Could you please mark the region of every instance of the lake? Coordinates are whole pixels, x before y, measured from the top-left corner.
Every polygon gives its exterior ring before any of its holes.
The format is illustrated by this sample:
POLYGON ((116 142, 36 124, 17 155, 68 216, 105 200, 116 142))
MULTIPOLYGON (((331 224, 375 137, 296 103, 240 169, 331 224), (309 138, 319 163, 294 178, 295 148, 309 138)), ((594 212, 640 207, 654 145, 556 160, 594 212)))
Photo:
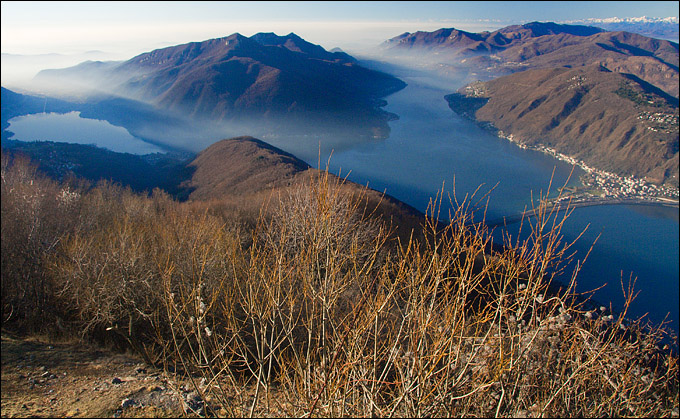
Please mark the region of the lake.
MULTIPOLYGON (((456 90, 452 87, 438 88, 433 80, 397 75, 410 84, 405 89, 388 97, 386 110, 399 115, 400 119, 391 123, 392 132, 389 138, 332 154, 330 167, 334 171, 351 172, 348 179, 388 193, 424 212, 430 199, 441 189, 452 194, 455 180, 455 195, 459 200, 475 193, 478 199, 495 187, 489 195, 486 219, 491 220, 523 211, 540 193, 547 191, 554 170, 553 184, 550 197, 568 179, 573 166, 536 151, 522 149, 481 129, 473 123, 458 116, 448 108, 443 96, 456 90)), ((576 209, 568 219, 563 230, 565 241, 573 241, 587 227, 586 233, 575 243, 576 259, 582 260, 597 236, 601 235, 577 278, 577 291, 585 292, 607 284, 592 297, 601 304, 621 310, 623 302, 621 283, 622 276, 627 287, 629 276, 637 277, 636 290, 640 292, 628 312, 629 317, 638 318, 648 313, 648 319, 659 324, 669 312, 673 331, 678 332, 679 282, 678 210, 673 208, 611 205, 576 209)), ((583 170, 576 168, 568 183, 574 186, 583 170)), ((516 237, 518 225, 510 225, 507 231, 516 237)), ((502 230, 497 228, 493 236, 499 242, 502 230)), ((326 161, 327 152, 320 161, 326 161)), ((475 220, 481 220, 481 211, 475 220)))
POLYGON ((26 142, 37 141, 46 141, 63 142, 92 145, 108 149, 115 152, 138 154, 142 155, 159 152, 165 152, 165 150, 131 135, 125 128, 112 125, 108 121, 84 118, 80 117, 80 112, 76 111, 62 114, 56 113, 42 113, 18 116, 9 120, 10 126, 8 130, 14 133, 12 139, 26 142))

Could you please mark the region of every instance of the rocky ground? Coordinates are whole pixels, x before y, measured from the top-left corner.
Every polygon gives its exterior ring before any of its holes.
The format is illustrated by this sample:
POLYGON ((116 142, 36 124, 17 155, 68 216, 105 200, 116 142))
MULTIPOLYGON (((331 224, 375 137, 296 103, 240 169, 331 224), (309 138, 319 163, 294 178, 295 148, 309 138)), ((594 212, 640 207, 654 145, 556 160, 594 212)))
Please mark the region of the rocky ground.
POLYGON ((203 406, 200 398, 185 385, 167 377, 162 371, 148 366, 140 358, 130 354, 122 354, 79 343, 57 343, 34 337, 28 338, 19 337, 3 332, 1 344, 2 357, 1 394, 1 417, 172 417, 186 415, 190 406, 199 409, 203 406))

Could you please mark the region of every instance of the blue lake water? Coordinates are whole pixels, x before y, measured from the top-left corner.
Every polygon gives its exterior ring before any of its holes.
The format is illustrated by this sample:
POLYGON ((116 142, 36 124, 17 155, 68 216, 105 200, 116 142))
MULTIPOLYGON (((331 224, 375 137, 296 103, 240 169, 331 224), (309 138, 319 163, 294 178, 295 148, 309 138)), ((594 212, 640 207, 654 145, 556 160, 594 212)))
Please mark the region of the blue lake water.
MULTIPOLYGON (((678 210, 673 208, 645 206, 607 205, 579 208, 573 211, 567 220, 563 232, 565 243, 575 241, 581 232, 585 231, 575 244, 576 260, 582 261, 592 244, 592 250, 577 276, 577 291, 584 292, 604 286, 593 294, 594 300, 606 306, 610 305, 619 312, 624 306, 622 283, 627 293, 630 280, 635 280, 634 292, 638 294, 626 313, 629 318, 639 318, 645 315, 654 324, 660 324, 668 313, 671 329, 678 333, 679 257, 678 237, 679 233, 678 210)), ((508 225, 506 232, 517 238, 519 224, 508 225)), ((570 264, 567 272, 572 273, 576 262, 570 264)), ((501 231, 497 231, 493 238, 500 240, 501 231)), ((527 235, 525 231, 520 237, 524 239, 527 235)))
POLYGON ((107 121, 83 118, 76 111, 64 114, 54 113, 42 113, 19 116, 9 120, 10 126, 8 130, 14 133, 12 139, 29 142, 34 141, 45 141, 64 142, 82 144, 91 144, 117 152, 136 154, 145 154, 165 151, 160 148, 133 136, 124 128, 112 125, 107 121))
MULTIPOLYGON (((552 192, 569 178, 573 166, 536 151, 521 149, 508 141, 495 136, 453 113, 443 97, 449 91, 424 85, 407 78, 408 87, 390 96, 386 110, 399 115, 400 119, 391 123, 391 136, 384 141, 363 144, 352 149, 333 153, 330 166, 336 170, 351 171, 350 179, 381 191, 387 188, 387 193, 423 211, 439 189, 462 200, 466 194, 471 196, 479 188, 473 201, 477 201, 490 191, 487 220, 522 211, 526 205, 530 205, 532 190, 536 198, 541 191, 546 192, 550 184, 553 169, 555 169, 552 192)), ((568 184, 577 184, 581 169, 576 168, 568 184)))
MULTIPOLYGON (((392 132, 388 139, 333 153, 330 166, 333 171, 350 172, 349 179, 387 193, 424 212, 430 199, 440 190, 453 193, 455 180, 455 195, 459 200, 481 188, 475 195, 479 198, 495 186, 489 195, 486 220, 522 212, 540 192, 546 193, 554 169, 551 194, 569 178, 572 166, 536 151, 524 150, 479 128, 451 111, 443 97, 456 89, 433 88, 434 83, 402 76, 409 86, 387 98, 388 106, 384 109, 399 115, 400 119, 391 123, 392 132)), ((582 260, 599 234, 599 238, 577 278, 577 291, 585 292, 607 284, 592 297, 601 304, 620 310, 623 304, 621 285, 622 276, 627 286, 631 274, 637 278, 635 289, 640 292, 628 312, 629 317, 638 318, 646 314, 651 321, 658 325, 668 313, 672 328, 677 334, 679 305, 678 234, 678 210, 673 208, 610 205, 575 209, 563 228, 564 242, 572 242, 588 226, 586 232, 574 245, 577 260, 582 260)), ((569 184, 577 184, 582 170, 577 168, 571 176, 569 184)), ((510 225, 507 231, 515 236, 518 225, 510 225)), ((502 231, 498 229, 493 236, 500 242, 502 231)))

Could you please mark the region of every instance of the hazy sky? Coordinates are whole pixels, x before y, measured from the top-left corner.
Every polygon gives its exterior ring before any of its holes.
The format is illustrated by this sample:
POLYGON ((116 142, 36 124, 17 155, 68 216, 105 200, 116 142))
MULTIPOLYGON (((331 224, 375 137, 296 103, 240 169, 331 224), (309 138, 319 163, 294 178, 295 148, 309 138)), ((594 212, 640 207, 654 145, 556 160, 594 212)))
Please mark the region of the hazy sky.
POLYGON ((607 1, 585 2, 520 2, 514 1, 492 2, 429 2, 421 1, 399 2, 157 2, 49 2, 1 1, 1 45, 3 53, 26 54, 59 53, 68 54, 97 50, 130 56, 165 46, 226 36, 236 32, 249 36, 258 32, 274 32, 280 35, 294 32, 309 41, 329 49, 338 46, 350 50, 361 45, 374 45, 406 31, 433 30, 444 27, 452 27, 472 31, 491 30, 512 24, 533 21, 562 21, 587 18, 626 17, 665 17, 678 15, 677 1, 659 2, 611 2, 607 1))

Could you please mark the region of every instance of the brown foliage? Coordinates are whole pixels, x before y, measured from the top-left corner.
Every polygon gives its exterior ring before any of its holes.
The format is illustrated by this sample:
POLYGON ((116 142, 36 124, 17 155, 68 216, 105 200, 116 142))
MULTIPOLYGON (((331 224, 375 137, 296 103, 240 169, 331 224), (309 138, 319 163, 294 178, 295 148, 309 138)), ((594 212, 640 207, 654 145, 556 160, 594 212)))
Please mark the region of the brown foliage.
POLYGON ((122 337, 150 361, 187 376, 205 404, 187 414, 230 416, 260 415, 313 416, 671 416, 678 408, 678 355, 660 348, 665 331, 662 327, 650 329, 620 316, 589 309, 573 295, 573 283, 562 293, 551 292, 550 283, 570 247, 560 239, 561 222, 542 203, 535 221, 526 221, 532 237, 507 252, 486 254, 488 236, 483 224, 470 223, 470 200, 463 201, 449 223, 436 221, 440 199, 434 201, 417 237, 400 241, 375 215, 365 196, 343 188, 343 181, 325 172, 272 194, 253 226, 238 223, 238 216, 207 203, 177 203, 158 190, 149 199, 106 183, 78 194, 37 177, 28 164, 2 162, 3 319, 6 325, 21 318, 39 322, 34 313, 51 311, 54 315, 40 318, 46 328, 57 318, 77 328, 83 338, 107 333, 122 337))

